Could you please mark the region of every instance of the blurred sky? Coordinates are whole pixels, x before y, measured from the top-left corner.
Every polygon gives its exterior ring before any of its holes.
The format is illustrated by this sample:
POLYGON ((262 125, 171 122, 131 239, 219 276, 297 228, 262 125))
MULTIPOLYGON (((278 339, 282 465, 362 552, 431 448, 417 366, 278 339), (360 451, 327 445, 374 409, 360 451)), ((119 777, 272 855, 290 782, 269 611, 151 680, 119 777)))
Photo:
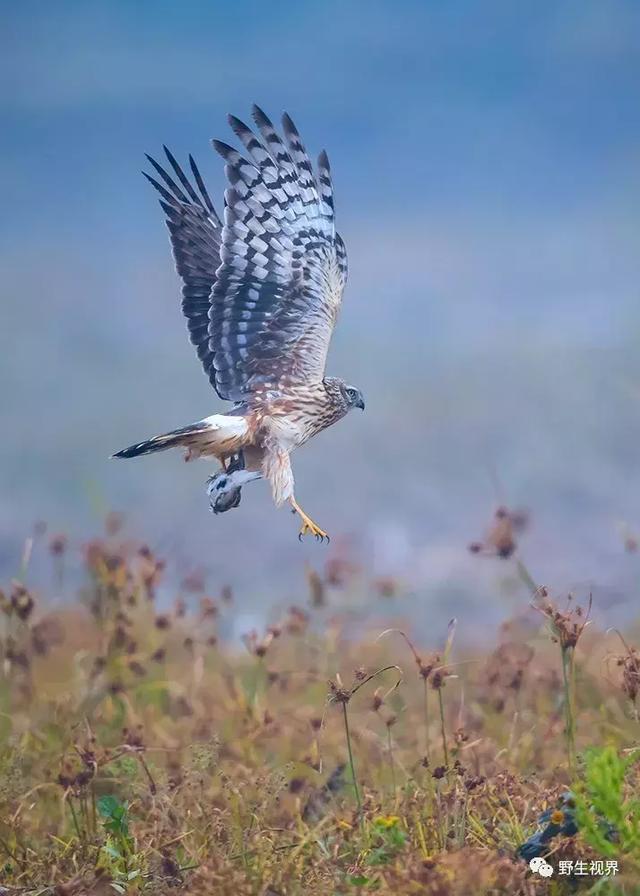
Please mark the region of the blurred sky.
POLYGON ((165 141, 181 159, 193 151, 214 197, 222 197, 223 167, 208 143, 213 135, 228 140, 227 111, 246 118, 254 100, 275 118, 284 108, 292 114, 310 150, 328 149, 334 174, 338 222, 350 256, 350 280, 329 366, 365 391, 368 412, 351 416, 295 458, 299 498, 337 540, 350 539, 372 570, 404 573, 426 596, 421 606, 473 602, 473 589, 489 595, 497 569, 465 553, 498 500, 528 506, 534 518, 525 549, 540 578, 559 587, 594 581, 608 593, 634 594, 635 570, 621 554, 617 519, 638 525, 640 196, 640 5, 632 0, 438 2, 156 3, 3 3, 0 54, 1 155, 0 304, 0 570, 13 572, 22 538, 37 517, 80 537, 95 528, 104 507, 126 510, 132 527, 188 565, 203 565, 213 581, 236 580, 250 603, 277 593, 297 596, 303 559, 319 560, 316 545, 298 546, 294 520, 272 509, 263 485, 247 487, 240 510, 215 519, 208 514, 204 483, 210 467, 167 455, 124 464, 107 460, 114 449, 220 409, 186 338, 166 233, 154 194, 140 175, 145 151, 157 154, 165 141))

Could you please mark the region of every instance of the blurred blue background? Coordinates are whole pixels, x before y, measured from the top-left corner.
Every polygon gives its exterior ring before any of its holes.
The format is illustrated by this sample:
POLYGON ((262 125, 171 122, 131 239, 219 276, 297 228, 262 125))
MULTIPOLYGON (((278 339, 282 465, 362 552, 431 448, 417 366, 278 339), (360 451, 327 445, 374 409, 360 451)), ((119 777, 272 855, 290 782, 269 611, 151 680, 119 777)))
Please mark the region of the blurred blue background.
POLYGON ((165 141, 181 159, 192 151, 219 206, 224 183, 221 162, 208 143, 213 136, 228 140, 227 111, 246 118, 254 100, 273 116, 289 110, 313 154, 326 147, 334 171, 338 222, 350 256, 350 279, 328 369, 361 386, 367 400, 366 415, 352 415, 297 454, 295 465, 299 499, 340 545, 348 542, 372 574, 399 575, 420 596, 420 613, 487 605, 500 562, 470 556, 466 550, 500 502, 529 508, 533 519, 522 548, 538 579, 558 588, 596 586, 611 604, 636 597, 636 560, 623 554, 619 521, 640 526, 638 453, 640 449, 640 95, 640 6, 631 0, 572 0, 549 3, 471 2, 154 3, 3 3, 0 56, 1 151, 0 306, 0 570, 10 575, 35 518, 79 538, 94 531, 105 508, 127 511, 131 528, 185 567, 200 565, 214 582, 233 581, 248 603, 298 595, 304 561, 320 562, 321 547, 297 544, 295 520, 273 509, 264 485, 249 486, 239 511, 212 518, 203 486, 211 467, 169 454, 125 463, 108 460, 113 450, 220 409, 186 338, 165 227, 153 192, 140 175, 145 150, 156 155, 165 141))

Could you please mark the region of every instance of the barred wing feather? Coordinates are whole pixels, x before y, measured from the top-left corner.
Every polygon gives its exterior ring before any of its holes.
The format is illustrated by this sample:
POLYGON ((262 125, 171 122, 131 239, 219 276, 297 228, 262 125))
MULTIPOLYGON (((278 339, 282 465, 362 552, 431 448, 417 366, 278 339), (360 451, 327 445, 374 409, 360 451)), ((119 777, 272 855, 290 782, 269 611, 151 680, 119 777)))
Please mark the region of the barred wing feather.
POLYGON ((256 390, 317 383, 323 378, 327 353, 347 275, 346 253, 342 241, 335 231, 332 184, 327 156, 322 152, 318 164, 318 181, 294 124, 287 115, 282 118, 286 145, 259 107, 252 108, 260 137, 233 116, 229 122, 246 150, 248 158, 226 144, 216 140, 213 145, 226 161, 227 186, 220 253, 221 259, 211 294, 209 341, 215 375, 215 386, 220 396, 233 401, 247 400, 256 390))
POLYGON ((168 161, 179 183, 174 180, 165 169, 149 156, 146 157, 163 183, 143 172, 161 196, 160 203, 165 213, 177 271, 183 282, 182 295, 182 309, 187 321, 189 335, 211 384, 216 388, 216 373, 213 363, 213 353, 209 344, 209 315, 212 289, 216 279, 216 272, 220 264, 220 250, 222 235, 222 224, 212 204, 201 176, 193 158, 189 156, 190 166, 197 190, 192 186, 182 169, 168 149, 164 147, 168 161))

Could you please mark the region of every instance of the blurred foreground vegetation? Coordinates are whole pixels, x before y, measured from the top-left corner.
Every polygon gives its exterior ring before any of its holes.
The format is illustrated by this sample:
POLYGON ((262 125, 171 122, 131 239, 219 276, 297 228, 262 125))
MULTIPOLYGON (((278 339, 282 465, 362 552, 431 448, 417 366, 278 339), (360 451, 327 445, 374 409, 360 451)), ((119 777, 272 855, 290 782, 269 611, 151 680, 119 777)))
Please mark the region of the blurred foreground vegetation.
MULTIPOLYGON (((640 832, 637 695, 640 671, 633 633, 599 632, 589 622, 589 596, 558 597, 522 576, 531 589, 515 616, 500 627, 492 650, 462 650, 464 618, 439 634, 441 649, 427 652, 404 631, 347 623, 338 610, 351 582, 349 564, 333 558, 320 573, 308 570, 308 596, 263 631, 247 633, 243 644, 224 643, 218 635, 236 611, 231 587, 211 595, 197 574, 184 577, 172 606, 159 606, 156 597, 166 563, 145 546, 123 536, 118 519, 111 518, 105 535, 82 546, 85 583, 55 607, 29 589, 28 543, 21 576, 6 584, 0 595, 0 893, 48 896, 125 893, 256 894, 276 896, 372 893, 487 894, 640 893, 640 832), (548 880, 530 871, 526 858, 542 854, 556 871, 548 880)), ((65 594, 66 539, 49 539, 55 590, 65 594)), ((371 583, 372 601, 393 596, 393 581, 371 583)))

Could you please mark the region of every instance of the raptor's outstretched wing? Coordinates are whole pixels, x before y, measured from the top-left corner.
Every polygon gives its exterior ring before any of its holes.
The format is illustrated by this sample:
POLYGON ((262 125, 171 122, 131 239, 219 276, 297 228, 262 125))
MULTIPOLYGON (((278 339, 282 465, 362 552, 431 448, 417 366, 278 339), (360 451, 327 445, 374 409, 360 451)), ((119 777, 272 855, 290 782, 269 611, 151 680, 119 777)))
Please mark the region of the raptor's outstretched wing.
POLYGON ((347 274, 346 254, 341 238, 335 233, 333 196, 328 159, 324 152, 319 156, 317 181, 296 127, 287 115, 282 118, 286 145, 264 113, 254 105, 252 113, 261 137, 232 115, 229 122, 247 151, 248 159, 228 145, 214 140, 214 146, 226 161, 227 188, 220 265, 212 288, 209 331, 216 389, 221 397, 237 401, 247 400, 257 390, 318 383, 324 375, 326 357, 347 274))
POLYGON ((222 224, 212 204, 199 171, 193 159, 189 156, 190 167, 195 183, 195 189, 169 150, 164 147, 167 158, 179 184, 152 157, 146 156, 163 183, 143 172, 162 197, 160 203, 165 212, 177 271, 183 281, 182 296, 182 309, 186 318, 191 341, 194 345, 211 384, 216 388, 216 374, 213 364, 213 353, 209 345, 211 294, 220 262, 220 249, 222 237, 222 224))

